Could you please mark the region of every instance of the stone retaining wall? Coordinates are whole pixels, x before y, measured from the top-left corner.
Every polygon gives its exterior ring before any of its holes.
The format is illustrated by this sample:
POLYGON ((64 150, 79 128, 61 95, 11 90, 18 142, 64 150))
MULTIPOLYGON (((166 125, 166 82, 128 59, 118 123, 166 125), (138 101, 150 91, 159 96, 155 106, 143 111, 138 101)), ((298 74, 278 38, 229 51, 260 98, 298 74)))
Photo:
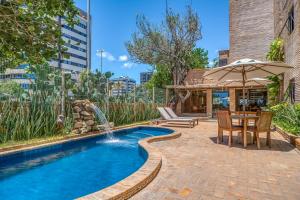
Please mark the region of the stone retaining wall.
POLYGON ((77 100, 72 103, 73 110, 74 126, 72 132, 72 133, 79 134, 85 133, 93 131, 99 130, 96 123, 96 119, 94 113, 94 111, 92 107, 93 104, 88 100, 77 100))

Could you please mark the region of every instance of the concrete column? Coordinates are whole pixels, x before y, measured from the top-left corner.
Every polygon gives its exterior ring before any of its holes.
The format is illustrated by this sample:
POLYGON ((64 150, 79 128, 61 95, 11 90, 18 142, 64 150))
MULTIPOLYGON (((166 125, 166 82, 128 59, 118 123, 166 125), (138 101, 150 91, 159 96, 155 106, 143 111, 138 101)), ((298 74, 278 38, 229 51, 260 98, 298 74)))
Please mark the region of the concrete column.
POLYGON ((230 111, 236 111, 236 93, 234 88, 230 88, 229 91, 229 107, 230 111))
POLYGON ((212 98, 212 89, 207 89, 206 92, 206 109, 207 115, 210 119, 212 116, 212 103, 213 105, 212 98))

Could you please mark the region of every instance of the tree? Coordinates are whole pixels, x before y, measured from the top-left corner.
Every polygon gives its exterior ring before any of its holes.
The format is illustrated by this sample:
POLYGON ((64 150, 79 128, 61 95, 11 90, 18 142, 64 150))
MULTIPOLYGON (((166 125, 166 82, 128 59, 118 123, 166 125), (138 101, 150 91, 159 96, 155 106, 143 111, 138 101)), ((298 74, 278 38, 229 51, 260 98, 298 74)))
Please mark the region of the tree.
POLYGON ((157 65, 150 80, 145 84, 145 87, 150 90, 151 89, 154 87, 157 88, 162 88, 167 85, 171 85, 172 83, 172 75, 171 73, 165 65, 157 65))
MULTIPOLYGON (((266 56, 267 60, 272 61, 279 61, 283 62, 284 60, 284 44, 282 39, 281 38, 277 38, 271 43, 269 51, 266 56)), ((269 95, 268 94, 269 99, 269 103, 270 105, 274 105, 278 103, 280 98, 280 89, 281 81, 279 77, 277 76, 271 76, 267 78, 272 82, 266 87, 268 87, 268 91, 269 95)))
POLYGON ((16 66, 22 63, 35 64, 40 64, 46 61, 57 57, 58 49, 64 42, 61 36, 61 28, 59 23, 54 19, 59 16, 64 16, 64 18, 71 27, 78 21, 74 18, 78 13, 78 11, 74 4, 73 0, 5 0, 0 2, 0 56, 0 65, 8 67, 16 66))
POLYGON ((174 84, 181 84, 185 77, 189 68, 189 64, 187 58, 191 56, 192 50, 195 46, 197 41, 201 38, 201 24, 198 15, 188 6, 186 16, 182 17, 180 15, 173 12, 169 9, 166 15, 165 21, 159 26, 151 25, 149 21, 143 15, 137 17, 137 25, 138 31, 132 35, 132 40, 125 44, 132 60, 138 63, 142 63, 149 64, 154 66, 163 65, 169 68, 170 73, 171 72, 174 84))
POLYGON ((78 84, 74 85, 73 86, 72 91, 77 98, 89 98, 97 101, 102 100, 105 95, 108 95, 106 90, 107 86, 108 80, 114 74, 111 72, 100 73, 97 69, 95 73, 89 72, 85 70, 80 73, 79 82, 78 84))
POLYGON ((283 62, 284 60, 284 44, 282 39, 281 38, 277 38, 271 43, 270 47, 269 52, 268 51, 266 58, 267 56, 267 60, 272 61, 279 61, 283 62))
POLYGON ((209 62, 208 55, 208 51, 202 48, 194 48, 188 60, 189 67, 194 68, 192 69, 199 68, 204 68, 208 66, 209 62))
POLYGON ((212 62, 213 63, 212 66, 214 68, 219 66, 219 59, 218 58, 214 58, 212 62))

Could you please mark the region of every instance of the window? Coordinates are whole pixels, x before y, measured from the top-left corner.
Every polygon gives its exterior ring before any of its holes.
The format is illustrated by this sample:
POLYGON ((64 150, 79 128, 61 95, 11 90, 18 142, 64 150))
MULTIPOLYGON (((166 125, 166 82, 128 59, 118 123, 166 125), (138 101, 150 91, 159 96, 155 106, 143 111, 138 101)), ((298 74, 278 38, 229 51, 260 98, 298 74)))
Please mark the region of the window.
POLYGON ((295 24, 294 23, 294 7, 292 7, 288 14, 287 24, 287 28, 290 35, 292 32, 293 32, 295 24))
POLYGON ((295 82, 295 78, 294 78, 290 80, 290 97, 291 103, 295 103, 295 91, 296 87, 295 82))

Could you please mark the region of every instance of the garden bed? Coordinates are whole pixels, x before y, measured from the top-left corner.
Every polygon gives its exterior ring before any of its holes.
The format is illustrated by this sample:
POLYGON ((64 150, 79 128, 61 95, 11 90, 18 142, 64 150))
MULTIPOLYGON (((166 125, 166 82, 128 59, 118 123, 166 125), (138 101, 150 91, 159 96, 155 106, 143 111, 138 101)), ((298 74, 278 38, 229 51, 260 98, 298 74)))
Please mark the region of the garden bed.
POLYGON ((297 136, 288 132, 283 130, 282 128, 277 125, 274 124, 275 130, 283 136, 287 141, 298 149, 300 150, 300 136, 297 136))

